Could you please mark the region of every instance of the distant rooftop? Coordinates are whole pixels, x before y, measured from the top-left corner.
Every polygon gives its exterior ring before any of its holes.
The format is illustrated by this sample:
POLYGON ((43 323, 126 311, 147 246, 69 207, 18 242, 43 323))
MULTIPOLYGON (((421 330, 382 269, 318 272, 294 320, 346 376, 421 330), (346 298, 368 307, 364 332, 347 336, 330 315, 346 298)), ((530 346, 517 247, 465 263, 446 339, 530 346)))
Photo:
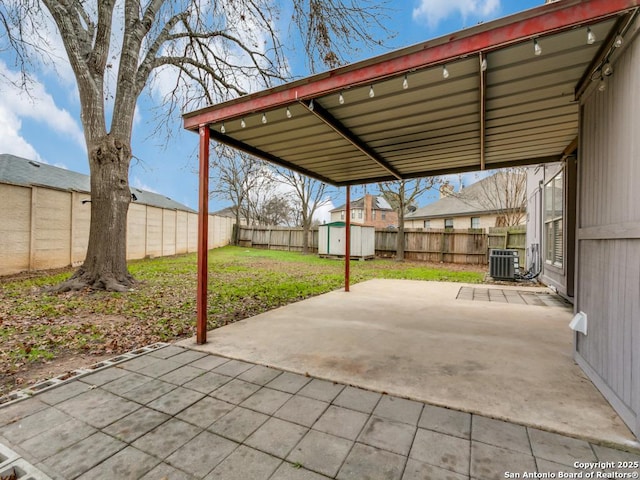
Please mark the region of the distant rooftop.
POLYGON ((405 215, 406 220, 416 219, 446 217, 454 215, 477 214, 500 210, 501 209, 492 209, 487 207, 487 202, 482 199, 483 196, 490 195, 496 198, 500 198, 500 203, 508 204, 502 200, 504 188, 504 177, 498 172, 462 189, 458 192, 452 192, 440 199, 430 204, 420 208, 409 214, 405 215))
MULTIPOLYGON (((373 196, 373 201, 372 205, 374 209, 379 210, 383 210, 392 211, 393 209, 386 199, 381 196, 373 196)), ((365 196, 364 196, 350 202, 351 203, 350 209, 363 209, 365 196)), ((331 212, 337 212, 345 209, 346 204, 342 204, 342 205, 338 207, 331 210, 331 212)))
MULTIPOLYGON (((23 186, 41 186, 63 190, 90 193, 90 179, 87 175, 9 154, 0 154, 0 183, 6 183, 23 186)), ((136 188, 130 187, 131 192, 137 198, 134 202, 161 208, 194 212, 196 211, 163 195, 136 188)))

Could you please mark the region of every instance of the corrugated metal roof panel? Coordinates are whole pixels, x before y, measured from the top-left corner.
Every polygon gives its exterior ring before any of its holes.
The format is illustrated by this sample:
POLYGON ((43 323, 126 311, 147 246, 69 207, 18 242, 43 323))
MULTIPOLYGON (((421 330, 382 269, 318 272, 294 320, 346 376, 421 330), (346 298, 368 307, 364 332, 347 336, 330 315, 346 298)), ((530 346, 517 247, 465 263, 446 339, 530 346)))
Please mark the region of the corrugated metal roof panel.
POLYGON ((577 136, 579 112, 575 93, 582 79, 591 76, 592 63, 610 43, 619 26, 628 20, 627 12, 640 6, 640 0, 568 0, 544 6, 376 58, 185 115, 185 126, 193 129, 204 123, 219 132, 222 118, 226 118, 226 135, 213 134, 214 140, 242 142, 286 163, 336 184, 369 182, 394 176, 409 177, 479 169, 484 161, 485 166, 533 163, 560 159, 566 147, 577 136), (597 37, 593 45, 586 42, 587 24, 597 37), (481 72, 481 54, 488 61, 486 73, 481 72), (542 49, 542 55, 534 55, 534 38, 542 49), (246 129, 239 128, 240 118, 246 119, 246 129), (265 125, 261 121, 263 111, 269 121, 265 125), (444 65, 448 72, 448 79, 443 76, 444 65), (293 118, 286 117, 288 107, 293 118), (317 108, 310 110, 310 100, 317 108))

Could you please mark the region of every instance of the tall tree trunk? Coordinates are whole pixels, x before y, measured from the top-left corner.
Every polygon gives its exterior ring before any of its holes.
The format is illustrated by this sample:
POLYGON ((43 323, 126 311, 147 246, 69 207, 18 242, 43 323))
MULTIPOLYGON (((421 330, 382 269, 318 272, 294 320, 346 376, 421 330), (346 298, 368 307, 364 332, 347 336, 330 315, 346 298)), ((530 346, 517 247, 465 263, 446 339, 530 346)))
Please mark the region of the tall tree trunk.
POLYGON ((75 290, 88 287, 113 291, 128 291, 135 281, 128 271, 126 260, 126 242, 127 214, 131 196, 128 180, 128 173, 131 156, 131 147, 127 141, 108 134, 92 142, 89 157, 91 176, 91 220, 89 241, 86 258, 83 264, 70 279, 56 287, 56 291, 75 290))
POLYGON ((232 239, 233 245, 239 246, 240 232, 240 214, 239 205, 235 210, 235 229, 233 230, 234 236, 235 237, 232 239))
POLYGON ((404 261, 405 255, 405 239, 404 216, 404 212, 401 208, 398 213, 398 227, 396 247, 396 261, 404 261))
MULTIPOLYGON (((303 229, 303 240, 302 251, 303 255, 307 255, 309 252, 309 236, 310 226, 311 222, 307 215, 306 216, 303 209, 303 219, 302 223, 303 229)), ((304 205, 303 208, 307 208, 304 205)))
POLYGON ((405 180, 400 181, 398 203, 398 228, 396 246, 396 261, 404 261, 405 253, 404 216, 406 205, 406 201, 405 197, 406 193, 405 188, 405 180))

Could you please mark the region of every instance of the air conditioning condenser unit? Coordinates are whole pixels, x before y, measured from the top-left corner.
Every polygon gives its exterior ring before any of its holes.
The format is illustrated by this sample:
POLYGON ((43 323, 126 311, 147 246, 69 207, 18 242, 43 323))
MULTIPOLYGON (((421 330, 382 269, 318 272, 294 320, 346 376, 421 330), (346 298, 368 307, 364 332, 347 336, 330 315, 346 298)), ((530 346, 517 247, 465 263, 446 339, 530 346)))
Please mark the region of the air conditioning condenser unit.
POLYGON ((519 254, 517 250, 501 249, 492 249, 490 252, 489 262, 490 268, 489 274, 492 278, 502 280, 515 280, 517 275, 519 274, 519 254))

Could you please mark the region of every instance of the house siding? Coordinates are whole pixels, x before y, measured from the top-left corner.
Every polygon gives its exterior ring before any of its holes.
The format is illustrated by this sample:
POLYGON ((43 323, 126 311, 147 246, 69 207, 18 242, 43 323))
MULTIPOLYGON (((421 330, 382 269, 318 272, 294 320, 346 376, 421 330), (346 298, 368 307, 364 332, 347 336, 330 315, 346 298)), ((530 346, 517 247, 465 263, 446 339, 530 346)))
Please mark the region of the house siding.
MULTIPOLYGON (((392 210, 384 210, 373 208, 373 203, 376 197, 368 194, 363 197, 362 207, 352 207, 350 211, 351 213, 351 221, 361 225, 370 226, 377 228, 387 228, 391 226, 397 227, 398 221, 398 217, 396 212, 392 210), (382 218, 384 213, 384 219, 382 218)), ((345 208, 340 208, 331 211, 331 222, 345 221, 345 208)), ((352 201, 352 205, 358 201, 352 201)))
POLYGON ((640 123, 640 101, 637 93, 640 89, 640 38, 637 34, 614 64, 614 74, 608 78, 606 91, 590 91, 582 100, 582 108, 578 180, 579 198, 577 243, 578 249, 576 309, 588 315, 588 336, 576 332, 576 359, 618 412, 634 433, 640 437, 640 284, 640 188, 640 138, 637 134, 637 127, 640 123))
MULTIPOLYGON (((487 229, 496 226, 497 215, 476 215, 456 216, 452 215, 446 218, 453 218, 453 229, 467 229, 471 228, 471 218, 480 217, 480 224, 479 228, 487 229)), ((413 219, 405 221, 405 228, 424 228, 424 222, 426 218, 420 219, 413 219)), ((445 218, 430 218, 430 224, 429 228, 441 229, 445 227, 445 218)))

